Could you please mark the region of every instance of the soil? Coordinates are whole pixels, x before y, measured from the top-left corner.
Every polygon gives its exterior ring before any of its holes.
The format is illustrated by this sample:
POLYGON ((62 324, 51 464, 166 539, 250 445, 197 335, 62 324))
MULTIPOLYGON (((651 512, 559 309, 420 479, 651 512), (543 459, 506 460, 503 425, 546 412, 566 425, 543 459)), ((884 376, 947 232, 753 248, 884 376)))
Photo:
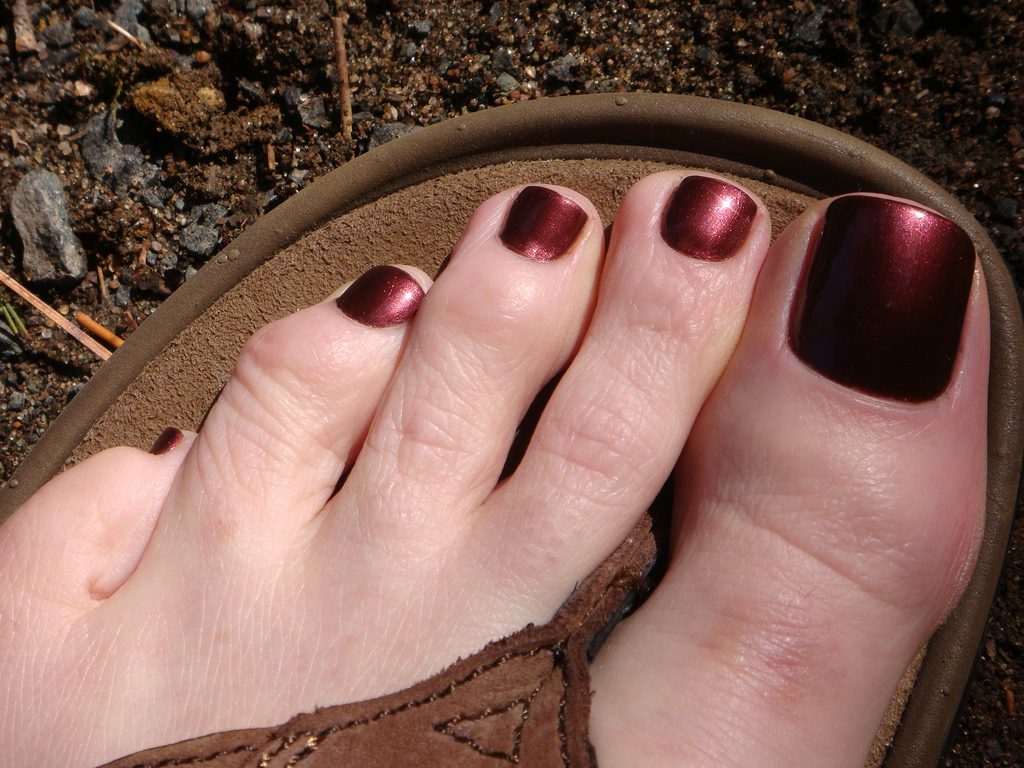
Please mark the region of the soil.
MULTIPOLYGON (((351 140, 342 138, 330 17, 335 8, 313 0, 96 0, 91 4, 37 0, 27 3, 29 25, 19 25, 12 7, 0 11, 0 268, 25 282, 63 315, 84 312, 124 337, 240 230, 323 173, 385 141, 448 117, 511 102, 567 94, 628 90, 694 94, 770 107, 832 126, 875 144, 917 167, 957 195, 987 229, 1020 283, 1024 275, 1021 204, 1024 163, 1024 1, 914 3, 909 0, 679 3, 672 0, 581 2, 359 0, 340 4, 346 12, 354 127, 351 140), (28 281, 10 199, 20 179, 34 168, 56 172, 64 186, 70 223, 88 259, 89 273, 81 282, 41 284, 28 281), (139 40, 139 45, 107 24, 111 20, 139 40)), ((945 760, 948 766, 1015 766, 1024 763, 1024 720, 1016 702, 1024 693, 1024 596, 1024 535, 1018 526, 971 690, 945 760)), ((0 482, 4 482, 38 437, 99 364, 97 358, 19 300, 0 289, 25 321, 30 338, 0 345, 0 482)))

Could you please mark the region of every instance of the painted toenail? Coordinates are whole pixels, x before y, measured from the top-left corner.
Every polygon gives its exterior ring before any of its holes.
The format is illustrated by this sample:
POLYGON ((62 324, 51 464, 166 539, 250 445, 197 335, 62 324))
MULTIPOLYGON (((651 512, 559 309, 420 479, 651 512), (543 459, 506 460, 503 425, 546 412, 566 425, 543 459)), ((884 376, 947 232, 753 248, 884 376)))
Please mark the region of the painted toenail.
POLYGON ((975 253, 967 232, 944 217, 909 204, 876 197, 852 195, 831 202, 797 295, 791 322, 790 343, 797 355, 813 368, 833 380, 874 395, 912 402, 926 401, 939 395, 948 385, 958 347, 973 274, 975 253))
POLYGON ((587 221, 587 213, 575 202, 553 190, 537 186, 527 186, 519 193, 512 204, 501 232, 500 237, 505 246, 519 254, 538 261, 552 261, 564 255, 574 243, 587 221))
POLYGON ((161 434, 154 443, 149 452, 154 455, 161 455, 169 452, 178 446, 184 438, 183 432, 175 427, 167 427, 161 434))
POLYGON ((419 283, 406 272, 397 267, 386 265, 372 268, 358 278, 336 301, 337 306, 349 317, 365 325, 373 327, 385 327, 404 323, 415 314, 425 293, 419 283))
POLYGON ((662 236, 668 244, 685 255, 708 261, 721 261, 733 255, 746 240, 757 212, 757 206, 753 199, 738 187, 718 179, 694 175, 685 178, 673 194, 666 208, 662 229, 662 236))

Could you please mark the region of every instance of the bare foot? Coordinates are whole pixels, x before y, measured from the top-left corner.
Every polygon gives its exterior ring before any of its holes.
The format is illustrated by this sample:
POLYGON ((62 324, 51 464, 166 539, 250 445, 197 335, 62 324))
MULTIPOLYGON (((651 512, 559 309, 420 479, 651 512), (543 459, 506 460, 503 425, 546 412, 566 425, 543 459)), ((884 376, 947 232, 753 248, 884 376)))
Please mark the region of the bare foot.
POLYGON ((972 568, 983 512, 988 325, 982 278, 966 234, 937 215, 892 199, 860 195, 815 204, 771 246, 767 211, 751 193, 705 175, 666 171, 639 182, 624 199, 607 252, 595 208, 572 190, 536 186, 502 192, 479 207, 437 284, 410 267, 374 269, 333 299, 278 321, 254 335, 199 435, 170 432, 154 455, 124 448, 104 452, 49 482, 0 529, 0 752, 13 765, 87 768, 138 750, 220 730, 276 724, 298 712, 400 690, 530 622, 544 622, 632 528, 678 461, 675 545, 668 575, 640 610, 617 628, 595 662, 591 736, 601 765, 861 766, 892 689, 916 650, 953 606, 972 568), (519 467, 498 482, 517 426, 542 386, 564 370, 519 467))

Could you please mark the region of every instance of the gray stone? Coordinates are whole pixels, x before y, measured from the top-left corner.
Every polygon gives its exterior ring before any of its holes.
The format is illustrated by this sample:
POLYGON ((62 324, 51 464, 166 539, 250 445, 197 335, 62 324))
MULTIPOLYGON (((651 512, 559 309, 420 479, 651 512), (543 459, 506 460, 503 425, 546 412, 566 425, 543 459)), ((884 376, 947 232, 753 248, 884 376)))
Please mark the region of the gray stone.
POLYGON ((137 21, 143 10, 143 0, 121 0, 114 14, 114 22, 145 43, 152 41, 149 31, 137 21))
POLYGON ((398 123, 390 123, 377 126, 371 134, 369 142, 369 148, 372 149, 402 136, 420 129, 420 126, 415 126, 398 123))
POLYGON ((101 112, 87 122, 81 145, 82 154, 89 171, 97 180, 102 181, 116 191, 122 192, 127 189, 145 189, 154 184, 159 172, 157 166, 147 162, 138 146, 121 144, 116 134, 116 129, 121 124, 110 112, 101 112))
POLYGON ((548 67, 548 74, 551 79, 557 83, 568 84, 574 83, 579 81, 579 65, 576 58, 572 53, 551 61, 548 67))
POLYGON ((22 392, 16 391, 11 394, 7 404, 7 410, 13 412, 21 411, 24 407, 26 402, 25 396, 22 392))
POLYGON ((188 219, 188 224, 198 224, 204 226, 215 226, 219 219, 223 218, 228 212, 228 208, 216 203, 211 203, 196 206, 191 210, 188 219))
POLYGON ((74 24, 80 28, 86 29, 98 26, 98 20, 95 10, 87 6, 80 6, 74 13, 72 17, 74 24))
POLYGON ((307 97, 301 100, 298 106, 298 112, 303 124, 316 129, 326 129, 331 127, 331 123, 326 114, 324 103, 322 97, 307 97))
POLYGON ((491 70, 497 76, 502 73, 506 73, 515 78, 521 77, 521 73, 516 65, 514 54, 508 48, 500 47, 493 51, 491 59, 491 70))
POLYGON ((206 16, 210 9, 210 0, 185 0, 185 14, 195 21, 200 21, 206 16))
POLYGON ((502 72, 497 79, 497 83, 499 87, 503 92, 507 93, 518 88, 519 84, 517 80, 506 72, 502 72))
POLYGON ((824 5, 819 5, 811 14, 795 26, 791 34, 791 39, 810 45, 814 45, 822 41, 824 20, 827 9, 824 5))
POLYGON ((872 17, 872 22, 879 31, 896 38, 915 36, 924 24, 924 20, 912 0, 897 0, 891 6, 884 8, 872 17))
POLYGON ((0 359, 12 359, 18 356, 22 353, 22 349, 13 336, 8 331, 3 323, 0 323, 0 359))
POLYGON ((44 40, 49 46, 61 48, 69 46, 74 43, 74 34, 71 22, 67 21, 63 21, 49 26, 41 33, 44 40))
POLYGON ((115 292, 114 301, 118 307, 127 307, 131 302, 131 290, 129 286, 125 285, 121 285, 115 292))
POLYGON ((402 51, 402 56, 409 60, 414 60, 418 53, 418 48, 415 43, 408 42, 404 44, 402 51))
POLYGON ((87 271, 87 262, 79 241, 70 227, 63 187, 59 178, 51 172, 37 170, 29 173, 20 180, 11 199, 11 214, 24 246, 23 257, 23 270, 32 283, 76 283, 83 279, 87 271))
POLYGON ((214 251, 219 241, 219 233, 214 227, 198 224, 190 224, 183 229, 180 236, 180 242, 183 248, 194 255, 203 257, 211 255, 214 251))
POLYGON ((266 103, 266 92, 259 84, 244 78, 240 78, 237 82, 238 90, 239 95, 244 102, 250 105, 261 105, 266 103))
POLYGON ((160 259, 159 266, 159 271, 164 272, 176 269, 178 265, 178 257, 174 254, 170 254, 160 259))
POLYGON ((429 34, 432 29, 432 22, 426 19, 415 21, 409 28, 411 36, 415 39, 424 39, 429 34))

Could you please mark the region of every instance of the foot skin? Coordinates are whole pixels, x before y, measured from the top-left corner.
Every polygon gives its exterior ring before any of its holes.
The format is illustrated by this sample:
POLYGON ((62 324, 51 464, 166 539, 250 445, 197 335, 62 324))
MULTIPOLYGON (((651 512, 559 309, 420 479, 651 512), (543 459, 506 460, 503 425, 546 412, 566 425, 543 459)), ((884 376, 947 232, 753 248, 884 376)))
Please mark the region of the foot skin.
POLYGON ((525 625, 548 621, 575 585, 618 545, 678 463, 673 548, 668 574, 642 608, 613 632, 594 664, 591 736, 601 766, 861 766, 896 682, 916 651, 954 605, 974 565, 984 502, 988 311, 980 269, 963 232, 935 214, 884 197, 860 195, 814 204, 771 245, 769 214, 753 194, 706 175, 667 171, 640 181, 624 199, 607 248, 594 206, 572 189, 533 186, 501 193, 479 207, 436 284, 412 267, 378 267, 332 299, 276 322, 254 335, 198 435, 169 432, 152 454, 124 448, 105 451, 51 481, 0 529, 0 749, 21 764, 86 768, 141 749, 221 730, 278 724, 298 712, 397 691, 525 625), (501 474, 516 430, 540 389, 563 373, 513 474, 501 474))

